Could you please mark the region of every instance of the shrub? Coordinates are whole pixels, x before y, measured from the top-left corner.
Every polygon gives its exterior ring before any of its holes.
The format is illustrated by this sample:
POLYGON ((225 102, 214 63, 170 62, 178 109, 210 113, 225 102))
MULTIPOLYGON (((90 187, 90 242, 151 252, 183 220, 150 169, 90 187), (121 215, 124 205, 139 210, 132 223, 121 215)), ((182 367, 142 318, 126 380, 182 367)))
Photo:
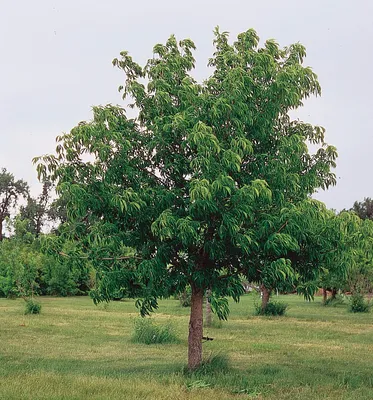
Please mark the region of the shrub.
POLYGON ((365 300, 363 295, 359 293, 354 293, 350 298, 349 311, 354 313, 363 312, 369 312, 371 307, 371 305, 366 301, 365 300))
POLYGON ((41 304, 33 299, 27 299, 26 302, 25 314, 40 314, 41 310, 41 304))
POLYGON ((175 334, 173 326, 169 323, 163 326, 154 324, 150 318, 139 318, 135 320, 134 327, 134 333, 132 339, 133 342, 139 343, 143 343, 148 345, 152 344, 171 343, 175 343, 179 341, 175 334))
POLYGON ((262 308, 261 304, 256 304, 255 307, 255 315, 277 316, 283 316, 288 308, 288 304, 280 302, 273 301, 268 303, 265 309, 262 309, 262 308))

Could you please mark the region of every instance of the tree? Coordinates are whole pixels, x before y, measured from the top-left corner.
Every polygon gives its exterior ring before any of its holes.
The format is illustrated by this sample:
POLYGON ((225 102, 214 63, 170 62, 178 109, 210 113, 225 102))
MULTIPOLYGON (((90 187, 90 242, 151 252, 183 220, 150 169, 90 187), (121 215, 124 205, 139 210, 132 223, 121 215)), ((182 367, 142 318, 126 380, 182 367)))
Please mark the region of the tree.
POLYGON ((308 299, 312 298, 316 285, 310 286, 305 283, 315 280, 320 272, 320 266, 306 257, 312 257, 307 247, 313 245, 309 242, 314 236, 316 227, 323 223, 323 213, 325 206, 320 202, 307 198, 294 204, 286 198, 286 192, 283 201, 277 202, 273 201, 272 209, 263 210, 257 217, 257 227, 258 245, 251 257, 244 261, 247 279, 258 283, 262 294, 261 312, 264 314, 270 300, 270 296, 273 290, 290 292, 298 288, 303 295, 308 299))
POLYGON ((10 173, 3 167, 0 172, 0 243, 3 239, 3 224, 6 218, 10 216, 11 211, 17 204, 19 198, 26 198, 28 191, 28 187, 27 183, 22 180, 15 180, 14 175, 10 173))
POLYGON ((48 216, 50 196, 51 186, 51 182, 45 181, 42 188, 42 192, 36 199, 28 196, 26 205, 20 207, 20 218, 29 220, 29 225, 28 230, 34 234, 38 237, 41 233, 44 225, 48 216))
MULTIPOLYGON (((259 228, 279 210, 281 199, 288 190, 287 203, 302 200, 318 186, 327 186, 335 177, 329 170, 335 159, 335 149, 324 144, 323 129, 289 119, 288 112, 300 106, 304 98, 321 92, 316 76, 309 68, 302 65, 305 52, 302 45, 294 45, 281 50, 273 40, 266 42, 263 48, 258 47, 259 39, 253 29, 242 33, 233 45, 228 45, 228 35, 216 29, 214 42, 216 50, 209 63, 214 69, 212 76, 200 85, 190 75, 195 63, 193 55, 194 43, 188 39, 178 42, 172 35, 165 45, 159 44, 153 48, 153 57, 142 68, 125 52, 112 63, 126 73, 125 84, 119 88, 125 98, 133 98, 131 105, 139 111, 136 119, 128 119, 124 109, 112 105, 93 107, 93 121, 80 123, 69 132, 57 138, 56 154, 35 158, 39 175, 57 182, 57 192, 66 199, 68 216, 65 234, 79 240, 82 250, 98 271, 101 289, 93 293, 95 301, 109 300, 112 292, 124 287, 128 296, 141 298, 136 302, 143 316, 157 308, 157 298, 180 292, 189 284, 192 290, 188 345, 188 365, 191 370, 198 367, 202 361, 203 298, 206 290, 211 289, 210 303, 221 318, 226 318, 228 311, 225 296, 231 295, 237 301, 242 293, 241 274, 247 274, 252 255, 258 255, 262 234, 259 228), (315 156, 308 155, 306 140, 322 145, 315 156), (91 161, 82 158, 86 154, 91 155, 91 161), (309 177, 304 180, 299 177, 304 173, 309 177)), ((270 225, 267 236, 281 228, 270 225)), ((59 249, 58 237, 52 245, 59 249)))
POLYGON ((357 233, 357 240, 355 241, 352 255, 353 261, 348 271, 347 282, 349 289, 353 294, 365 295, 373 292, 373 221, 368 218, 360 221, 359 227, 357 233))
POLYGON ((333 211, 324 208, 321 212, 320 218, 314 220, 313 229, 311 235, 307 238, 307 242, 304 247, 302 257, 299 261, 301 263, 310 263, 314 270, 318 272, 318 276, 314 276, 313 280, 317 285, 323 289, 323 301, 326 305, 327 297, 327 290, 331 290, 332 294, 331 300, 335 298, 338 290, 345 287, 348 275, 355 262, 355 250, 359 240, 361 220, 353 213, 344 211, 338 214, 333 211))
MULTIPOLYGON (((0 243, 0 297, 7 297, 20 296, 26 298, 35 294, 42 295, 57 295, 61 296, 85 294, 93 287, 94 279, 92 267, 86 260, 63 256, 53 253, 48 255, 48 246, 43 245, 55 238, 53 234, 37 236, 29 231, 30 221, 26 219, 21 219, 19 215, 6 222, 10 233, 9 237, 0 243)), ((77 251, 77 242, 66 242, 61 245, 61 254, 71 254, 77 251)))
POLYGON ((62 196, 55 198, 50 205, 47 212, 48 216, 48 219, 56 224, 58 224, 56 228, 57 230, 59 225, 65 223, 67 220, 67 212, 66 208, 67 202, 62 196))
POLYGON ((360 202, 355 201, 355 202, 352 209, 351 210, 355 212, 362 219, 368 219, 373 220, 373 201, 372 199, 368 197, 369 198, 364 198, 364 200, 360 202))
POLYGON ((0 296, 4 296, 8 297, 19 296, 24 298, 31 297, 39 291, 39 287, 42 265, 43 267, 42 256, 35 246, 34 237, 27 229, 28 225, 28 221, 16 217, 8 221, 7 225, 13 236, 9 240, 5 240, 0 243, 0 296))

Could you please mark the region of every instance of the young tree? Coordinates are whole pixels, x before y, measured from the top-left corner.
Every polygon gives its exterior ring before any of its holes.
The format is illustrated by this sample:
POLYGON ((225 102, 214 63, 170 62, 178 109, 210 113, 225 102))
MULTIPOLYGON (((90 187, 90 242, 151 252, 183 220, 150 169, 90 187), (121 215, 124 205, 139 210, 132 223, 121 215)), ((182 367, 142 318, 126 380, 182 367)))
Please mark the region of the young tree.
POLYGON ((26 198, 28 194, 28 187, 27 183, 22 180, 15 180, 14 175, 10 173, 3 167, 0 172, 0 243, 3 239, 3 225, 5 218, 9 217, 12 210, 17 204, 19 198, 26 198))
POLYGON ((337 292, 345 286, 348 275, 355 262, 355 252, 359 237, 360 226, 361 220, 353 213, 343 211, 337 215, 333 210, 328 210, 324 207, 320 212, 320 217, 313 220, 312 230, 303 243, 301 254, 297 259, 298 265, 309 265, 309 270, 316 273, 308 277, 310 281, 323 289, 323 302, 326 303, 327 297, 327 290, 331 290, 332 294, 332 299, 336 297, 337 292))
MULTIPOLYGON (((242 33, 233 45, 228 45, 228 35, 216 29, 214 42, 216 50, 209 63, 214 69, 212 76, 200 85, 190 75, 195 63, 193 55, 194 43, 188 39, 178 42, 172 35, 165 45, 159 44, 154 47, 153 56, 144 67, 138 66, 125 51, 112 63, 126 73, 125 84, 120 87, 124 97, 134 99, 130 105, 138 110, 137 118, 128 120, 124 109, 117 106, 93 107, 93 121, 80 123, 68 133, 57 138, 56 154, 35 159, 39 175, 57 182, 57 191, 67 200, 68 224, 65 232, 78 239, 87 255, 99 272, 102 290, 94 293, 96 301, 108 300, 115 289, 125 288, 127 295, 142 298, 136 302, 143 316, 157 308, 157 298, 180 292, 189 284, 192 290, 188 346, 188 365, 191 370, 200 365, 202 358, 203 299, 206 288, 211 290, 211 304, 224 319, 227 313, 227 303, 220 299, 230 294, 236 301, 243 291, 240 276, 247 273, 250 258, 258 253, 263 235, 258 229, 279 212, 285 192, 287 203, 301 201, 318 186, 326 186, 335 179, 328 169, 335 159, 335 149, 324 144, 323 129, 289 119, 288 112, 300 106, 304 98, 321 92, 316 76, 309 68, 302 65, 305 51, 301 44, 282 49, 272 40, 266 42, 263 48, 258 47, 259 39, 253 29, 242 33), (306 140, 321 144, 316 156, 308 155, 306 140), (92 155, 91 161, 82 158, 86 154, 92 155), (308 179, 300 179, 301 174, 306 174, 308 179)), ((275 234, 282 226, 270 225, 270 229, 275 234)))
POLYGON ((353 260, 349 269, 347 279, 347 283, 350 291, 354 294, 366 295, 367 293, 372 294, 373 290, 373 221, 368 218, 360 221, 359 227, 356 235, 357 239, 354 244, 352 256, 353 260))

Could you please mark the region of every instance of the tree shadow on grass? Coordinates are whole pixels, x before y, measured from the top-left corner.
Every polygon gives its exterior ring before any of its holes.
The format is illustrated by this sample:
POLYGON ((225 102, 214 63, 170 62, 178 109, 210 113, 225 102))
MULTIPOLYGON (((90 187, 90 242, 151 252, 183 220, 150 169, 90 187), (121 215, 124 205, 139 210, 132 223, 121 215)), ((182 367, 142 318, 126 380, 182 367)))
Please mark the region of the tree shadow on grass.
POLYGON ((182 369, 183 365, 177 362, 171 363, 169 361, 161 362, 155 357, 149 357, 141 361, 137 361, 136 364, 131 364, 131 360, 123 358, 112 358, 104 360, 83 360, 67 358, 51 358, 29 357, 21 362, 10 356, 2 357, 2 365, 0 371, 0 376, 4 376, 14 374, 38 372, 42 371, 46 372, 66 374, 87 375, 91 376, 117 378, 126 375, 161 375, 161 376, 174 374, 182 369))

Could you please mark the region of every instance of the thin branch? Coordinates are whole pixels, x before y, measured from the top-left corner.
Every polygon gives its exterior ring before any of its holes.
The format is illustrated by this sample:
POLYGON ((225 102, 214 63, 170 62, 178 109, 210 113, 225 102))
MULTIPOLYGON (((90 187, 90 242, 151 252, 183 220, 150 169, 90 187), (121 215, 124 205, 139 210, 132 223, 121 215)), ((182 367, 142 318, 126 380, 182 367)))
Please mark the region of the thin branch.
POLYGON ((276 233, 280 233, 281 231, 282 230, 287 226, 288 222, 287 220, 278 230, 276 233))
POLYGON ((152 172, 145 168, 137 166, 137 168, 144 172, 148 174, 158 181, 158 183, 159 183, 167 187, 168 187, 167 183, 165 182, 159 177, 152 172))

